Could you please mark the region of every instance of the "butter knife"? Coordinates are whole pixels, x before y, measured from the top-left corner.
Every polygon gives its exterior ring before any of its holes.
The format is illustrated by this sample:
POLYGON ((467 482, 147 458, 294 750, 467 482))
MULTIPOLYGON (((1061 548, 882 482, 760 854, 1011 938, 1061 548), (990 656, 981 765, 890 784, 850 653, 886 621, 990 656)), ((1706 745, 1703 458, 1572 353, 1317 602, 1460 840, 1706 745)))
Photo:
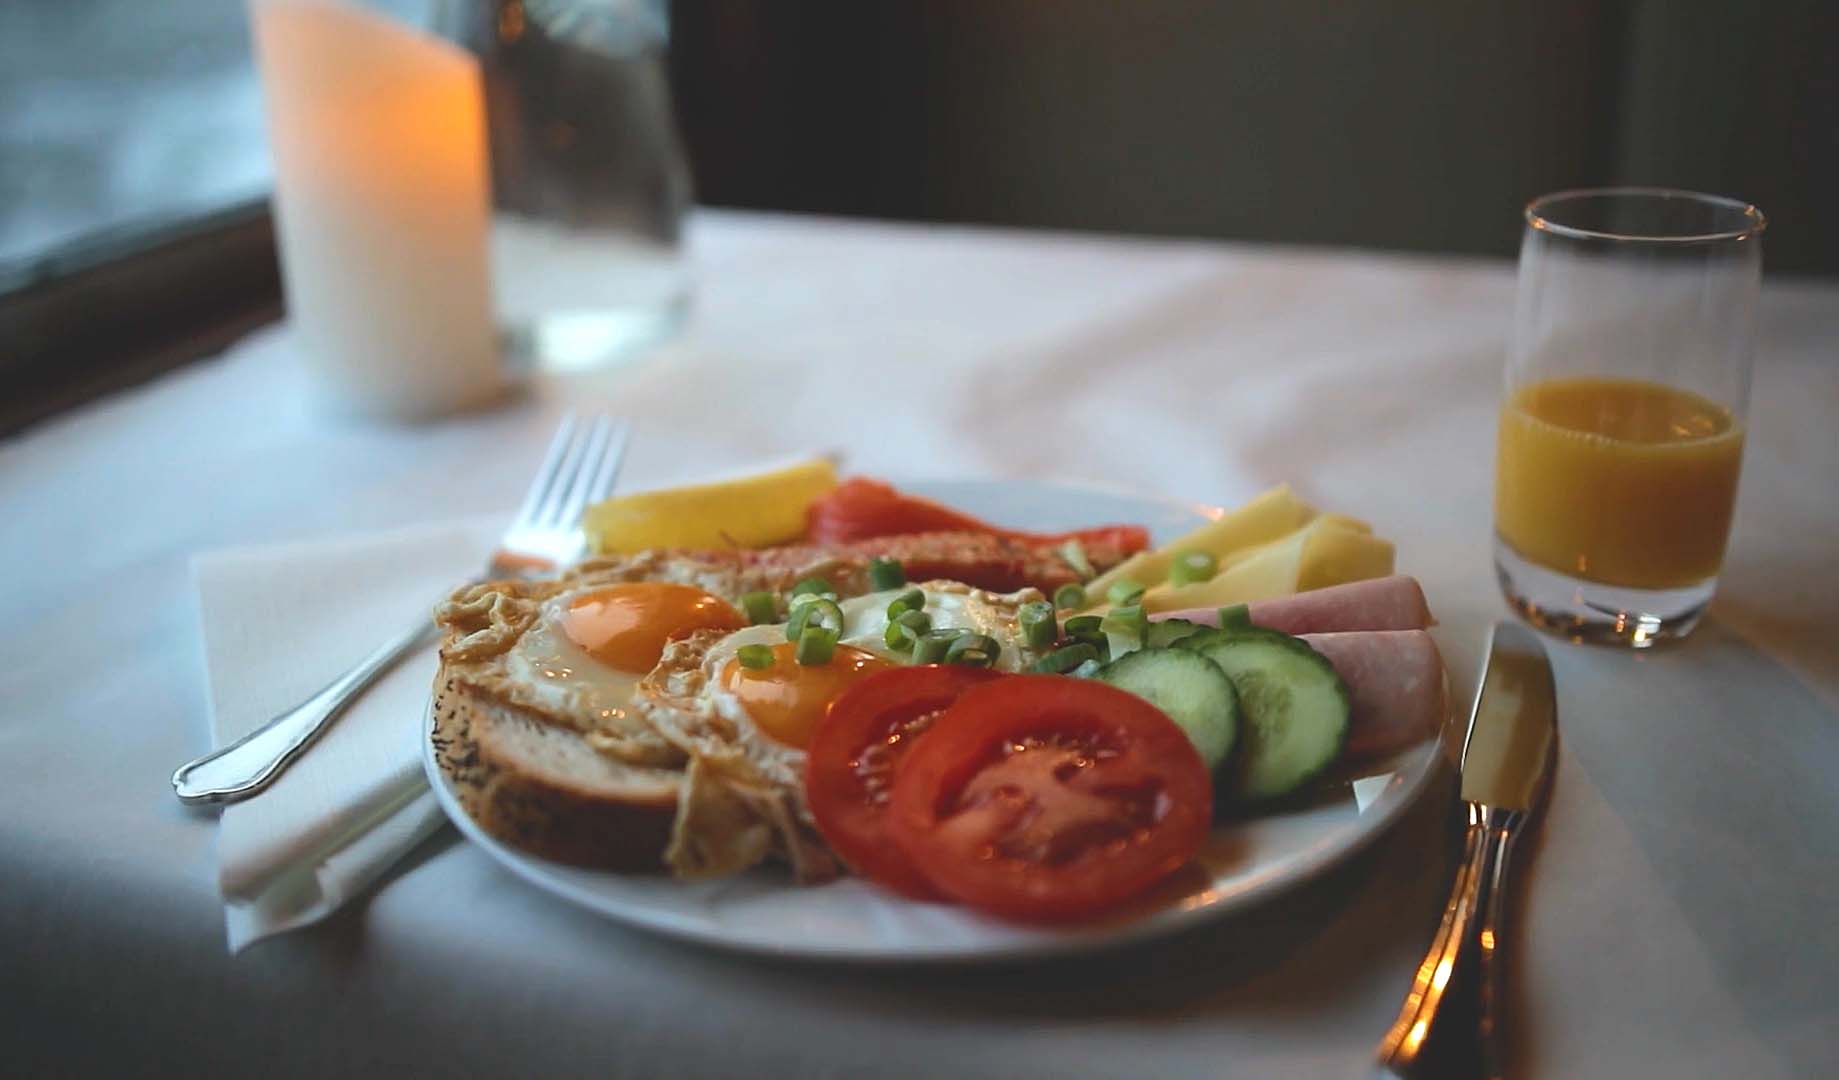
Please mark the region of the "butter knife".
POLYGON ((1472 949, 1478 951, 1478 1037, 1482 1075, 1500 1077, 1501 954, 1504 943, 1507 876, 1514 845, 1545 798, 1554 766, 1557 742, 1555 689, 1550 665, 1539 639, 1516 621, 1496 622, 1461 754, 1461 806, 1467 822, 1464 855, 1436 933, 1397 1018, 1377 1050, 1377 1075, 1403 1078, 1427 1075, 1425 1045, 1438 1026, 1453 978, 1472 949))

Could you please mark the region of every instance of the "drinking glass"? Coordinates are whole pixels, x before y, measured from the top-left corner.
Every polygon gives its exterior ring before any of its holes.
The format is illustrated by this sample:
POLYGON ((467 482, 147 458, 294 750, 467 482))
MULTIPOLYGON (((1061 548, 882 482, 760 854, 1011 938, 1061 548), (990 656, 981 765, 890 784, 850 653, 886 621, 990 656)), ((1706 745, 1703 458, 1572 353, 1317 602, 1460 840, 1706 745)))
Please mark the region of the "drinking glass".
POLYGON ((1495 499, 1495 561, 1499 583, 1510 606, 1535 625, 1577 640, 1644 648, 1692 631, 1714 593, 1732 519, 1744 439, 1765 218, 1754 206, 1730 198, 1668 189, 1616 188, 1560 192, 1529 203, 1518 268, 1518 291, 1499 423, 1495 499))
POLYGON ((688 309, 689 281, 680 230, 691 199, 691 179, 675 121, 668 75, 668 8, 665 0, 440 0, 436 25, 479 56, 489 131, 493 209, 491 237, 494 303, 512 358, 546 370, 580 370, 628 359, 676 329, 688 309))

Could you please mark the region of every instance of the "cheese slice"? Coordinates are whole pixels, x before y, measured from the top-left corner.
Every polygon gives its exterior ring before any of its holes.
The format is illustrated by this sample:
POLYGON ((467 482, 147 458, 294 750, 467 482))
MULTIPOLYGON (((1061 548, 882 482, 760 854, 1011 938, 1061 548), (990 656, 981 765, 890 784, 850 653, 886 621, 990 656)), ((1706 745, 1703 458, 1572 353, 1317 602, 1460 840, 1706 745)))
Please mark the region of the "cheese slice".
POLYGON ((1392 574, 1395 550, 1390 542, 1373 535, 1366 523, 1337 514, 1323 514, 1282 538, 1241 554, 1208 581, 1177 587, 1164 585, 1147 591, 1142 602, 1147 613, 1248 602, 1392 574))
POLYGON ((1152 588, 1164 582, 1176 554, 1203 550, 1216 556, 1224 566, 1233 557, 1289 535, 1317 515, 1314 508, 1294 495, 1287 483, 1268 490, 1243 505, 1153 551, 1139 553, 1088 583, 1088 594, 1101 603, 1105 591, 1114 581, 1131 580, 1152 588))

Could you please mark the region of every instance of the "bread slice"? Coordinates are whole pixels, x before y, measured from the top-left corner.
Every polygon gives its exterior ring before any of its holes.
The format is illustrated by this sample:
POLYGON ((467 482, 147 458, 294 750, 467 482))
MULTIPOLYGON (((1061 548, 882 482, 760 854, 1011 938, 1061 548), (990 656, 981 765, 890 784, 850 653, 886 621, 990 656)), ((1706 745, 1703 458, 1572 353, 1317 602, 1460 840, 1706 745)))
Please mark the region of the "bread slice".
POLYGON ((451 783, 463 808, 487 833, 536 855, 575 865, 627 871, 659 870, 674 822, 683 776, 680 770, 625 765, 595 751, 578 733, 551 725, 522 710, 487 698, 444 676, 436 684, 433 736, 438 764, 451 783))

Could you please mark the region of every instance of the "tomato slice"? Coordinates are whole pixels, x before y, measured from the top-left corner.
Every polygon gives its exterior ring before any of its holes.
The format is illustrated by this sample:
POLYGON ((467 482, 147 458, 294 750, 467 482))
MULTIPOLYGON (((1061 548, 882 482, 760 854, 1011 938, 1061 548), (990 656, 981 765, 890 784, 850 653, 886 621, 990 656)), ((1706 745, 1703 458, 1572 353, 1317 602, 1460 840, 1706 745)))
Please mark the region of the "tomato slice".
POLYGON ((900 765, 889 806, 888 830, 919 871, 941 891, 967 904, 1014 920, 1061 921, 1092 916, 1140 892, 1188 862, 1208 836, 1212 804, 1211 778, 1190 740, 1164 713, 1132 694, 1098 682, 1061 676, 1014 675, 968 690, 938 719, 900 765))
POLYGON ((888 836, 885 817, 896 766, 931 723, 967 689, 999 677, 995 671, 958 666, 925 665, 890 669, 862 679, 837 698, 814 731, 807 749, 805 784, 807 802, 822 836, 845 862, 864 876, 910 897, 936 899, 939 894, 888 836))
POLYGON ((1072 539, 1104 546, 1115 546, 1127 555, 1147 549, 1149 542, 1148 530, 1139 525, 1111 525, 1060 533, 1041 533, 1001 528, 928 499, 906 494, 883 482, 865 477, 850 477, 811 505, 807 512, 807 539, 818 544, 839 544, 888 536, 932 532, 979 532, 1025 542, 1056 544, 1072 539))

